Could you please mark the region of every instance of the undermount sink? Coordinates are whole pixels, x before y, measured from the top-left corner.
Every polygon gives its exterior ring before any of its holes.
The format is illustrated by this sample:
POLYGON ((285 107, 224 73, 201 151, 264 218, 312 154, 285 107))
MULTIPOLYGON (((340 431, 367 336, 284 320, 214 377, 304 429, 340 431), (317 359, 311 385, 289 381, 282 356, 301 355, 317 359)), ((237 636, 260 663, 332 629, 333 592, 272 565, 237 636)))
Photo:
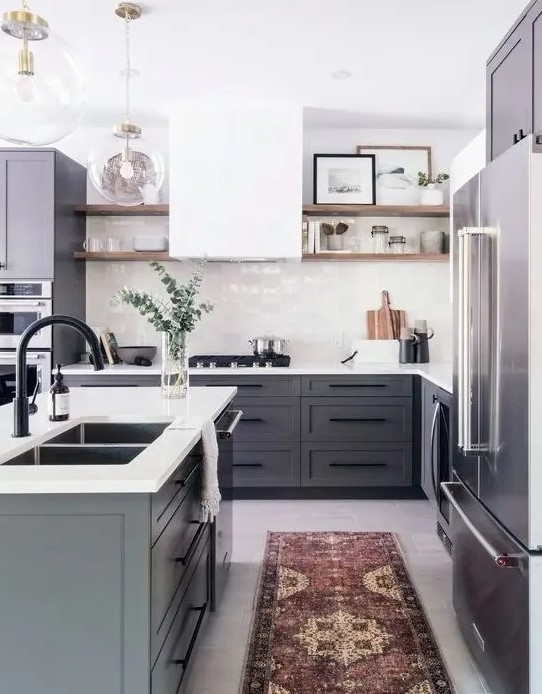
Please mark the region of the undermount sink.
POLYGON ((34 466, 67 465, 71 466, 78 465, 124 465, 129 463, 147 447, 143 445, 90 445, 86 444, 74 445, 65 445, 45 444, 30 449, 4 463, 7 466, 34 466))
POLYGON ((46 444, 141 444, 148 445, 158 438, 170 424, 170 420, 165 422, 85 422, 75 426, 59 434, 48 440, 46 444))
POLYGON ((52 437, 42 444, 15 456, 3 464, 7 466, 73 465, 124 465, 129 463, 160 436, 169 425, 171 421, 153 422, 104 422, 91 421, 78 424, 52 437))

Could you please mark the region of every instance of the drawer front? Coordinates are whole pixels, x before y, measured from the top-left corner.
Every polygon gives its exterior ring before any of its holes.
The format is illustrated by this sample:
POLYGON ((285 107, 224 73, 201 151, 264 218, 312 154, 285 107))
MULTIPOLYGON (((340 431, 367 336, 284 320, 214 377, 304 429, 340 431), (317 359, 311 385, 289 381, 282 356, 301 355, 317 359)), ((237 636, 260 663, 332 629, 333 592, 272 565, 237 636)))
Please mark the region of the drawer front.
POLYGON ((348 375, 346 376, 302 376, 302 395, 307 396, 378 397, 407 397, 413 394, 412 376, 386 376, 348 375))
POLYGON ((344 398, 304 398, 302 402, 302 439, 308 441, 387 441, 406 442, 412 440, 412 403, 410 398, 393 398, 389 399, 359 398, 347 404, 344 398))
POLYGON ((151 676, 151 694, 176 694, 190 664, 198 638, 204 626, 209 610, 209 580, 210 560, 209 543, 205 541, 202 553, 199 558, 190 582, 185 594, 176 611, 173 623, 153 668, 151 676))
POLYGON ((172 476, 162 487, 158 492, 152 495, 151 500, 152 538, 153 544, 166 526, 168 522, 180 503, 196 480, 199 480, 200 470, 200 464, 202 459, 200 443, 199 443, 172 476))
POLYGON ((228 386, 238 388, 238 396, 258 397, 269 396, 292 396, 300 394, 300 377, 296 376, 250 375, 236 374, 231 376, 200 376, 198 375, 190 376, 190 386, 196 386, 215 387, 228 386))
POLYGON ((410 486, 412 482, 412 450, 410 444, 383 443, 361 446, 350 444, 302 444, 301 481, 302 486, 326 487, 331 486, 410 486))
POLYGON ((282 487, 299 486, 300 480, 300 445, 296 444, 262 444, 258 445, 244 444, 236 444, 234 452, 234 487, 282 487))
POLYGON ((167 632, 171 618, 170 609, 181 588, 184 577, 206 531, 207 525, 199 522, 199 496, 200 481, 199 476, 190 490, 177 508, 174 514, 152 549, 151 554, 151 626, 153 638, 167 632))
POLYGON ((259 398, 237 398, 235 400, 235 407, 243 411, 243 415, 235 431, 235 440, 239 442, 256 442, 294 441, 300 439, 300 398, 275 398, 263 401, 259 398))

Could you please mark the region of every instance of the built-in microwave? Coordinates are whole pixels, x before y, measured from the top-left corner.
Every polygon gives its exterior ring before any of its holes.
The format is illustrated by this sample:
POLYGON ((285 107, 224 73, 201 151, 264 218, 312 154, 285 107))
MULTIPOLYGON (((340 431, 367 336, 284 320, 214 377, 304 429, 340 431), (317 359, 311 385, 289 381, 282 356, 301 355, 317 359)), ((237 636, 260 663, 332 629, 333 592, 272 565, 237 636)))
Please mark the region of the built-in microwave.
MULTIPOLYGON (((20 336, 29 325, 40 318, 52 315, 52 283, 48 281, 11 281, 9 282, 0 282, 0 349, 16 349, 20 336)), ((32 349, 52 349, 52 331, 50 326, 38 332, 32 339, 29 346, 32 349)))

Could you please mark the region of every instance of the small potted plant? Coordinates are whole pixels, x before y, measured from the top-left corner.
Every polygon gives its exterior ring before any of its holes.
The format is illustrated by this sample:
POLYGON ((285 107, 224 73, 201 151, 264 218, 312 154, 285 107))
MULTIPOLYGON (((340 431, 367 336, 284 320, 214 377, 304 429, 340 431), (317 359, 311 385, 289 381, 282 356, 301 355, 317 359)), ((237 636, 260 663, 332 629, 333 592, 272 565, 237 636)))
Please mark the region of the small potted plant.
POLYGON ((339 251, 343 250, 343 236, 350 226, 344 222, 340 222, 335 225, 325 222, 321 224, 321 231, 325 234, 327 241, 327 251, 339 251))
POLYGON ((418 179, 417 183, 421 190, 421 205, 444 205, 444 192, 442 186, 449 178, 448 173, 440 172, 434 179, 424 172, 418 172, 418 179))
POLYGON ((161 380, 162 394, 164 398, 186 398, 188 393, 188 362, 187 337, 194 329, 197 322, 206 314, 212 312, 213 306, 207 302, 198 303, 198 297, 202 281, 201 271, 194 272, 189 280, 184 284, 175 279, 160 263, 153 261, 149 265, 158 275, 167 293, 167 298, 160 299, 146 292, 124 288, 120 289, 115 297, 118 302, 132 306, 152 325, 162 334, 162 361, 161 380))

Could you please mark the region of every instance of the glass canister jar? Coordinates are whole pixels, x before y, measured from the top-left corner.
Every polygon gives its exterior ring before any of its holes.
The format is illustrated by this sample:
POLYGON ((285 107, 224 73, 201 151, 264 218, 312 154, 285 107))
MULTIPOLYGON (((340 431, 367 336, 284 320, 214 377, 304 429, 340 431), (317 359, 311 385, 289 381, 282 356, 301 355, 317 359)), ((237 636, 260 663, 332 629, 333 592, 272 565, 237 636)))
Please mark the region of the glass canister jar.
POLYGON ((373 253, 378 254, 388 253, 388 245, 387 241, 389 232, 389 228, 384 225, 377 225, 372 227, 371 235, 373 244, 373 253))
POLYGON ((406 247, 406 237, 401 235, 397 235, 393 236, 390 236, 388 241, 389 249, 390 253, 395 254, 404 254, 406 247))

